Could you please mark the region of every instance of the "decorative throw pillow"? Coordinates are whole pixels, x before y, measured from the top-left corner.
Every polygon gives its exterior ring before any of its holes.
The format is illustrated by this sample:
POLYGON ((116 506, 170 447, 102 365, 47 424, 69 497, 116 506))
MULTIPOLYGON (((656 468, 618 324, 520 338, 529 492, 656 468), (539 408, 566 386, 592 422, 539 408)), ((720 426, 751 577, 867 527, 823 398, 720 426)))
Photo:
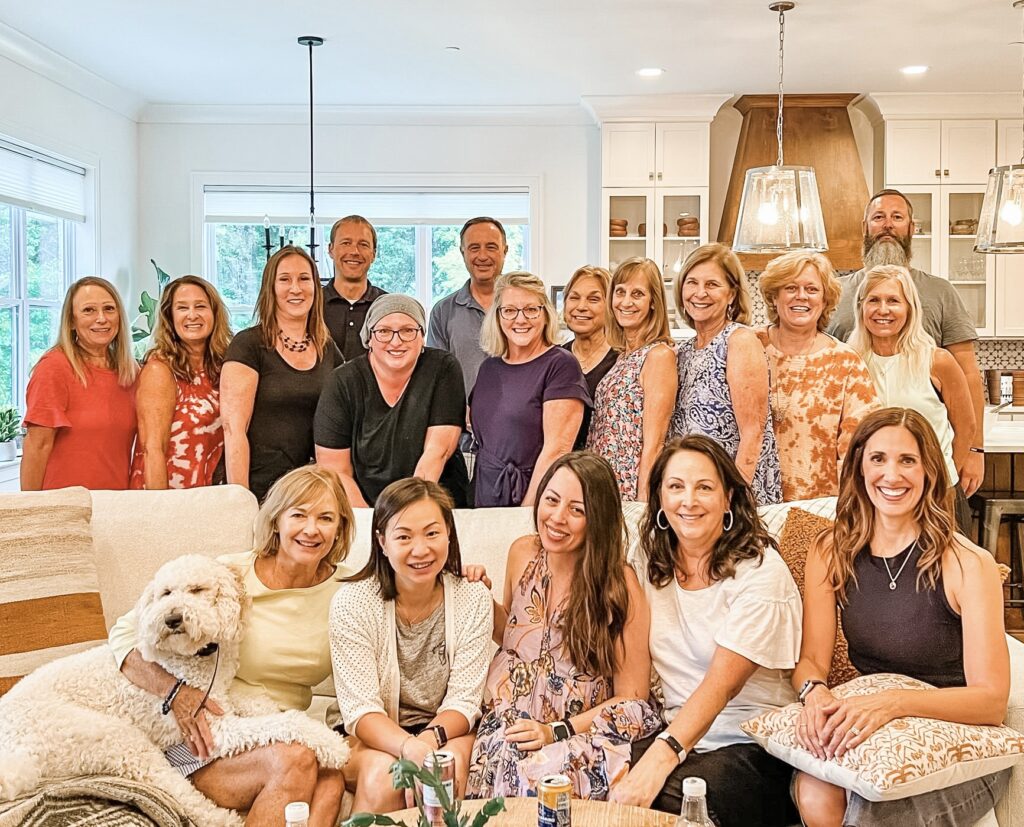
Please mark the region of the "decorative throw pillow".
MULTIPOLYGON (((959 724, 919 717, 898 718, 877 730, 861 744, 838 759, 822 761, 797 744, 795 730, 801 707, 798 702, 780 709, 772 710, 741 724, 741 728, 772 755, 817 778, 853 791, 869 801, 895 800, 945 788, 1001 770, 1018 762, 1024 757, 1024 735, 1006 726, 980 726, 959 724)), ((929 684, 901 675, 876 674, 859 677, 832 690, 838 698, 872 694, 889 689, 926 690, 932 688, 929 684)))
MULTIPOLYGON (((821 531, 831 527, 832 520, 806 511, 798 507, 790 507, 786 519, 778 538, 779 552, 789 567, 802 597, 804 592, 806 556, 814 541, 821 531)), ((835 686, 857 677, 859 673, 849 661, 848 647, 837 609, 837 634, 830 672, 827 679, 828 686, 835 686)))
POLYGON ((81 651, 107 640, 90 532, 91 500, 89 492, 81 487, 42 492, 24 492, 0 495, 0 615, 0 694, 4 693, 22 677, 37 667, 59 657, 81 651))

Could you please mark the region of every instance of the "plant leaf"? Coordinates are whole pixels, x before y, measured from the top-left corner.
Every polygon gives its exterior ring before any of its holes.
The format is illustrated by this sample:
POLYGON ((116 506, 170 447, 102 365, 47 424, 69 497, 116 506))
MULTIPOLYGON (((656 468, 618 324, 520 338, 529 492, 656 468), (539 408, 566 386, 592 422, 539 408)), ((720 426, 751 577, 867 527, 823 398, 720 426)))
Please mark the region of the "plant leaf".
POLYGON ((506 809, 504 798, 498 797, 485 802, 474 818, 471 827, 482 827, 490 818, 495 816, 506 809))
POLYGON ((154 259, 150 259, 156 271, 159 290, 158 295, 171 279, 170 275, 160 268, 156 263, 154 259))

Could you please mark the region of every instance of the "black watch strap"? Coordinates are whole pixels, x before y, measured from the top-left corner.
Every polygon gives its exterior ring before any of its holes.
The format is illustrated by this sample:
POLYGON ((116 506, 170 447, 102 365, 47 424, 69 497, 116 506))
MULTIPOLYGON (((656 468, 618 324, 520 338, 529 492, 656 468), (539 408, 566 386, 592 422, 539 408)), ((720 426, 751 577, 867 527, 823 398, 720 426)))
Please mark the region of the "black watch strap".
POLYGON ((438 749, 442 748, 447 744, 448 738, 444 727, 440 725, 435 726, 430 728, 434 735, 438 745, 438 749))
POLYGON ((687 751, 683 745, 665 729, 655 737, 663 741, 676 753, 677 759, 681 764, 687 756, 687 751))

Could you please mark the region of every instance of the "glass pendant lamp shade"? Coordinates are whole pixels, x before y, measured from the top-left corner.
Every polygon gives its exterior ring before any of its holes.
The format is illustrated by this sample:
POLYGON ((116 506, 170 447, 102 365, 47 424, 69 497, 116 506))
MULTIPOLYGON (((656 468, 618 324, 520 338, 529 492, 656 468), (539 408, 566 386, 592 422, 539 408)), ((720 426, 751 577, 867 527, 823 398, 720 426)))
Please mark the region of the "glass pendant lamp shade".
POLYGON ((824 251, 828 249, 823 218, 814 169, 806 166, 774 166, 750 168, 746 173, 733 246, 734 251, 744 253, 776 253, 799 249, 824 251))
POLYGON ((986 192, 979 220, 978 231, 974 250, 981 253, 1024 253, 1024 164, 999 166, 990 170, 986 192))

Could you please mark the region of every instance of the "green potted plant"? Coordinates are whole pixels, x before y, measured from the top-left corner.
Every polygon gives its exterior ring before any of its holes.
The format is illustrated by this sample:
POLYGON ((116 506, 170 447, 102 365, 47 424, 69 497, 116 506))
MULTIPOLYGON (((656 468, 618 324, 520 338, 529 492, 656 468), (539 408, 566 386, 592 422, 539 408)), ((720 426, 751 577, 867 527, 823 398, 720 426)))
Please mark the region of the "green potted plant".
MULTIPOLYGON (((436 771, 419 767, 412 761, 400 759, 390 766, 393 787, 397 790, 412 790, 419 816, 416 827, 431 827, 431 823, 424 813, 424 804, 421 791, 416 782, 433 790, 440 803, 445 827, 483 827, 489 819, 505 809, 504 799, 499 797, 486 801, 470 823, 469 816, 461 813, 460 802, 450 800, 445 786, 436 771)), ((397 821, 386 815, 369 813, 355 813, 344 822, 343 827, 409 827, 405 822, 397 821)))
POLYGON ((17 408, 13 407, 0 408, 0 463, 16 460, 16 440, 20 433, 20 414, 17 408))
POLYGON ((133 351, 136 359, 141 359, 149 349, 158 311, 159 298, 163 290, 171 279, 169 274, 164 271, 151 259, 153 265, 156 271, 157 283, 157 293, 155 298, 146 291, 142 291, 138 310, 139 314, 133 322, 131 330, 133 345, 133 351))

